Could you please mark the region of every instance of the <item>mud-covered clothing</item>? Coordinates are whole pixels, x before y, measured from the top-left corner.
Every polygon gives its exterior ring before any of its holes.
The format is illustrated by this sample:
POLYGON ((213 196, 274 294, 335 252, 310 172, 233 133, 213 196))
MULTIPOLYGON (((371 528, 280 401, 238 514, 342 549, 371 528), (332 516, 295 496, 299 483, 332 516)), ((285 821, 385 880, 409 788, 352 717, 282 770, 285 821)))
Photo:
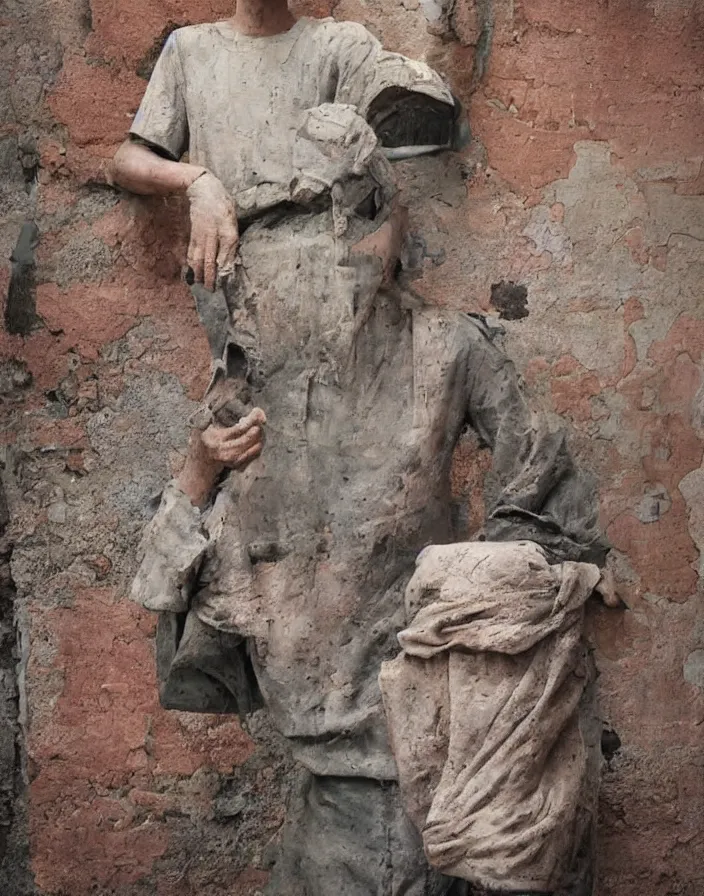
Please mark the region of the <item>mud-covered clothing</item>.
POLYGON ((265 892, 271 896, 329 896, 451 896, 466 896, 468 888, 430 868, 424 855, 420 835, 406 814, 397 783, 365 779, 304 774, 292 796, 282 834, 281 855, 274 868, 271 881, 265 892))
POLYGON ((306 110, 328 103, 350 105, 365 119, 374 103, 386 91, 409 91, 454 108, 454 99, 442 79, 429 66, 384 50, 376 38, 360 24, 323 19, 300 18, 288 32, 268 37, 252 37, 240 34, 227 21, 181 28, 171 34, 159 59, 130 133, 178 160, 187 151, 191 162, 208 168, 232 192, 240 215, 268 208, 290 199, 300 170, 295 158, 299 130, 306 110))
POLYGON ((434 309, 404 310, 396 295, 380 289, 381 273, 369 257, 340 257, 329 212, 285 217, 275 228, 259 222, 244 232, 237 280, 228 296, 232 337, 251 360, 252 402, 267 411, 267 441, 262 456, 241 473, 230 474, 210 509, 201 515, 173 485, 145 535, 142 564, 133 589, 138 600, 153 611, 193 612, 208 626, 246 637, 258 685, 278 729, 290 739, 296 757, 314 773, 394 779, 397 771, 388 743, 378 683, 380 664, 398 652, 397 634, 407 623, 402 599, 419 551, 429 544, 455 541, 451 518, 450 467, 454 448, 465 425, 472 426, 494 451, 495 473, 503 488, 487 522, 487 538, 535 539, 560 559, 594 559, 602 554, 593 489, 573 465, 561 434, 552 435, 535 423, 519 389, 515 370, 480 319, 434 309))

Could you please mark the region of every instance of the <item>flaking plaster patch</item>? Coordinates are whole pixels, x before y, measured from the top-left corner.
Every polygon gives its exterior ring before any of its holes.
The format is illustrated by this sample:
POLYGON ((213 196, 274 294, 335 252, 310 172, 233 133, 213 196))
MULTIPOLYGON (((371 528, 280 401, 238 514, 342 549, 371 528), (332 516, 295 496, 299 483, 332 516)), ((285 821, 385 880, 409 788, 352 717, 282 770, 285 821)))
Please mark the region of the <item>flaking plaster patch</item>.
POLYGON ((616 240, 624 233, 633 216, 631 205, 638 193, 638 188, 633 181, 614 168, 611 163, 611 151, 608 143, 589 141, 579 141, 573 145, 577 158, 568 178, 557 182, 553 185, 554 201, 562 203, 565 208, 565 225, 574 245, 580 244, 581 250, 591 254, 611 248, 616 240))
POLYGON ((534 209, 530 220, 523 233, 534 245, 532 255, 540 256, 545 252, 549 252, 554 263, 561 265, 569 265, 572 260, 572 242, 562 222, 553 219, 550 209, 543 204, 534 209))

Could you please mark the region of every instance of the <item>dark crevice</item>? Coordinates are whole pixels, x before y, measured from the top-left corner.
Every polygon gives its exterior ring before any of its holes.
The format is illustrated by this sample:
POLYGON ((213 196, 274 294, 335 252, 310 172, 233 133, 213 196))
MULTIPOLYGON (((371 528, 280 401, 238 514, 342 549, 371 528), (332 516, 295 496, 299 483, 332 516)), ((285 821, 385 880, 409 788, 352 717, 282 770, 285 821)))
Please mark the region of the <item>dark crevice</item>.
POLYGON ((0 892, 5 896, 32 896, 35 890, 29 870, 28 837, 26 827, 26 814, 22 740, 19 722, 19 697, 17 670, 19 661, 15 621, 16 590, 11 576, 10 563, 12 546, 7 533, 9 518, 8 506, 2 481, 0 478, 0 892))
POLYGON ((509 281, 501 281, 491 285, 491 295, 490 300, 491 306, 499 312, 499 318, 507 320, 519 320, 527 317, 529 313, 527 306, 528 300, 528 292, 526 286, 509 281))
POLYGON ((35 253, 39 240, 39 231, 34 221, 27 221, 22 227, 16 246, 11 256, 12 269, 5 310, 5 325, 8 332, 17 335, 26 335, 34 328, 38 321, 36 313, 36 270, 35 253))
POLYGON ((478 23, 478 31, 475 42, 466 35, 462 36, 462 29, 457 25, 458 4, 457 0, 450 0, 445 6, 440 19, 427 27, 430 33, 439 37, 444 41, 456 41, 463 46, 473 46, 474 54, 469 85, 469 94, 473 93, 479 88, 485 77, 493 44, 495 25, 495 19, 494 0, 474 0, 478 23))
POLYGON ((470 85, 470 92, 474 93, 483 81, 487 70, 493 42, 495 19, 494 13, 493 0, 477 0, 477 9, 480 25, 479 34, 475 48, 470 85))
POLYGON ((80 24, 85 37, 93 31, 93 16, 91 4, 91 0, 83 0, 83 8, 80 15, 80 24))
POLYGON ((605 760, 608 762, 618 753, 622 746, 622 742, 616 731, 610 725, 605 724, 602 731, 601 740, 601 750, 605 760))

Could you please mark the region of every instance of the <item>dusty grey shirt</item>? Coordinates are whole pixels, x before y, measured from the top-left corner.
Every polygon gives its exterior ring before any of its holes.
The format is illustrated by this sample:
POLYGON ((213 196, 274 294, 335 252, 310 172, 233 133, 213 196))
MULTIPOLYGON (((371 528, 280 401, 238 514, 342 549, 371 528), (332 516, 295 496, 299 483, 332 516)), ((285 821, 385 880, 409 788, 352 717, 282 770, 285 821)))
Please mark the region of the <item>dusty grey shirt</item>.
POLYGON ((325 103, 351 104, 364 118, 375 100, 388 88, 401 88, 453 107, 454 102, 448 87, 429 66, 383 50, 379 42, 360 24, 323 19, 300 18, 289 32, 265 38, 241 35, 226 21, 175 30, 165 45, 131 129, 131 134, 157 147, 176 160, 188 151, 190 161, 208 168, 233 192, 239 211, 258 210, 286 199, 297 170, 293 160, 297 135, 305 111, 325 103))

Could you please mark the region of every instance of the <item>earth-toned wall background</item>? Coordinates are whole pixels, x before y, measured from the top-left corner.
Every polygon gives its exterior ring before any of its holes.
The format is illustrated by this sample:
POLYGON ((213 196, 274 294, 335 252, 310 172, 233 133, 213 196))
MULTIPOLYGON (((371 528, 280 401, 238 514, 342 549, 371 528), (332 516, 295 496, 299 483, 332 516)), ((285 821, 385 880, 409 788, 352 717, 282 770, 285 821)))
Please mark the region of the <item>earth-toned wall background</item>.
MULTIPOLYGON (((0 254, 0 281, 7 331, 0 334, 3 497, 0 506, 0 891, 7 896, 253 896, 264 883, 292 769, 262 716, 245 733, 236 719, 162 712, 156 704, 151 619, 125 598, 139 534, 158 490, 182 459, 187 416, 206 383, 209 352, 180 273, 186 243, 180 202, 127 199, 104 185, 104 164, 126 133, 158 46, 170 26, 228 16, 232 0, 6 0, 0 9, 0 254)), ((429 29, 443 3, 432 0, 313 0, 305 12, 363 21, 392 48, 426 59, 447 75, 469 111, 476 142, 461 157, 406 163, 399 173, 426 256, 420 290, 433 302, 507 316, 505 348, 516 360, 533 403, 570 422, 575 452, 601 482, 603 523, 614 546, 614 568, 628 611, 590 610, 590 623, 607 731, 599 846, 599 896, 701 896, 704 888, 704 627, 700 553, 704 548, 704 6, 703 0, 463 0, 429 29)), ((457 454, 455 491, 467 502, 469 531, 480 522, 488 459, 468 442, 457 454)))

